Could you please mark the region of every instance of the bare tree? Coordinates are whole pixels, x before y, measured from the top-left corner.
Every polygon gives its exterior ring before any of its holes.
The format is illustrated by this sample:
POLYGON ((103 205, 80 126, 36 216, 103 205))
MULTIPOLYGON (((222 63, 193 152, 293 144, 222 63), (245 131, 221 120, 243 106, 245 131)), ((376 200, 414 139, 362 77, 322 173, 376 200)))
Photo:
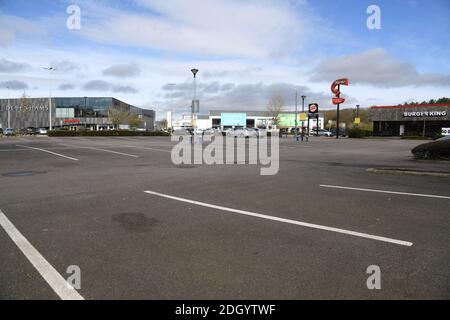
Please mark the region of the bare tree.
POLYGON ((135 129, 143 122, 141 118, 137 114, 131 113, 128 117, 128 123, 130 126, 130 128, 135 129))
POLYGON ((130 114, 130 112, 126 107, 120 106, 113 106, 108 109, 108 116, 111 120, 112 123, 116 129, 117 129, 120 124, 124 124, 129 118, 130 114))
POLYGON ((267 108, 269 116, 270 116, 275 124, 279 123, 278 122, 278 117, 280 113, 281 113, 283 109, 284 101, 283 97, 280 95, 276 95, 271 98, 271 99, 268 104, 267 108))

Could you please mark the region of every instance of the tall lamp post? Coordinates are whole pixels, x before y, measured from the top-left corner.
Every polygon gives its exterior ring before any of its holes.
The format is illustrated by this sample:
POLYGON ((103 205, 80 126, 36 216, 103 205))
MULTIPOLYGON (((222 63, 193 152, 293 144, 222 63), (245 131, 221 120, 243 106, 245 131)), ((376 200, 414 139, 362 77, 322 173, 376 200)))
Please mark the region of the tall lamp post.
POLYGON ((8 128, 11 128, 10 113, 10 88, 8 85, 7 90, 8 88, 8 94, 7 111, 7 122, 8 128))
POLYGON ((194 132, 194 137, 193 135, 194 142, 196 138, 196 126, 194 118, 196 110, 197 105, 198 107, 196 96, 196 74, 197 74, 199 70, 195 68, 194 67, 191 71, 193 75, 193 94, 194 92, 193 98, 191 110, 191 114, 192 124, 194 132))
POLYGON ((298 101, 298 93, 296 89, 295 96, 295 141, 298 141, 298 117, 297 113, 298 101))
POLYGON ((55 69, 56 68, 50 66, 42 68, 49 71, 49 81, 50 85, 49 96, 49 129, 51 132, 52 128, 52 99, 51 82, 51 71, 54 71, 55 69))
MULTIPOLYGON (((306 97, 307 96, 303 95, 301 96, 302 100, 302 114, 304 114, 304 104, 306 97)), ((304 139, 304 129, 303 131, 304 123, 302 119, 302 126, 301 141, 305 140, 304 139)))

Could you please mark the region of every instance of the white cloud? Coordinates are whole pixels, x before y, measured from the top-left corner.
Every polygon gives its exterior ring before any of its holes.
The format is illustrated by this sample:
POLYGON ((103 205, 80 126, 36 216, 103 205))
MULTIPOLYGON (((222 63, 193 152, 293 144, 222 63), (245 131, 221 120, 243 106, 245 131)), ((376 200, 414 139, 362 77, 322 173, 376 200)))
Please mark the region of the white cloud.
MULTIPOLYGON (((305 39, 312 33, 311 26, 312 14, 303 13, 300 17, 299 10, 293 10, 294 3, 290 1, 283 2, 271 0, 250 0, 246 1, 224 0, 201 0, 197 1, 169 0, 162 1, 152 0, 140 0, 136 2, 148 9, 153 13, 142 10, 148 14, 134 13, 120 10, 91 7, 90 11, 96 11, 96 19, 84 21, 81 33, 86 37, 99 42, 150 48, 186 54, 259 58, 268 58, 276 56, 284 56, 301 45, 300 39, 305 39)), ((296 6, 302 6, 300 1, 296 6)))
POLYGON ((46 28, 41 26, 37 23, 31 21, 20 17, 4 14, 0 11, 0 46, 7 46, 12 45, 18 36, 27 39, 32 39, 41 38, 46 35, 46 28))
POLYGON ((121 78, 122 77, 135 77, 139 75, 141 71, 139 66, 137 64, 133 63, 129 63, 127 64, 118 64, 111 66, 107 68, 103 71, 103 75, 112 76, 121 78))
POLYGON ((361 53, 353 54, 336 58, 324 60, 311 72, 311 81, 332 81, 341 77, 348 77, 353 84, 363 84, 386 88, 410 86, 426 86, 430 85, 445 86, 450 86, 450 75, 425 73, 419 73, 416 68, 412 64, 400 61, 389 54, 383 49, 379 48, 375 48, 361 53))

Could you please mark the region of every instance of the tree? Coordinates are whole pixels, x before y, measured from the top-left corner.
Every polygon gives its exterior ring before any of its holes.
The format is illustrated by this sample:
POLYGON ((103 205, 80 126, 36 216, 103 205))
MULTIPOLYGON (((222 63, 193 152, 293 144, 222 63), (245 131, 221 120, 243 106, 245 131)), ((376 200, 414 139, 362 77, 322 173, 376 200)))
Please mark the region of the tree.
POLYGON ((271 99, 268 104, 267 108, 269 116, 273 119, 274 123, 277 124, 278 122, 278 117, 280 113, 281 113, 283 109, 284 101, 283 97, 280 95, 276 95, 271 98, 271 99))
POLYGON ((142 119, 139 116, 139 115, 133 113, 128 116, 128 123, 130 126, 130 128, 135 129, 142 123, 142 119))
POLYGON ((165 129, 167 129, 167 120, 165 119, 161 119, 163 120, 157 121, 156 120, 155 125, 156 129, 160 130, 165 129))
POLYGON ((119 125, 124 123, 128 120, 130 115, 130 111, 125 107, 121 106, 113 106, 108 109, 108 117, 111 121, 115 128, 117 129, 119 125))

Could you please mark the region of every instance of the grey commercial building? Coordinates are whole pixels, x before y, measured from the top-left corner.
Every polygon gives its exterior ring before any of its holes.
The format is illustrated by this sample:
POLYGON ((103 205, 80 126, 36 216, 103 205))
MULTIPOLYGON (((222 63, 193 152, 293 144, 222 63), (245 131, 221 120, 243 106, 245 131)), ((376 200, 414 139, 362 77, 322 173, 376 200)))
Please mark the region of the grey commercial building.
MULTIPOLYGON (((136 107, 111 97, 54 97, 51 101, 52 110, 51 114, 53 127, 68 127, 72 129, 76 129, 81 127, 91 130, 99 130, 114 129, 114 123, 125 129, 129 127, 128 117, 120 115, 135 115, 140 119, 138 127, 147 130, 154 130, 155 113, 153 110, 143 109, 136 107), (111 118, 111 114, 116 114, 116 118, 124 118, 118 123, 111 118)), ((5 128, 9 127, 16 130, 20 130, 31 127, 36 128, 44 127, 49 128, 49 98, 21 98, 17 99, 0 99, 0 127, 5 128)))
POLYGON ((381 106, 374 106, 370 108, 369 120, 373 122, 373 134, 377 136, 424 136, 433 137, 441 134, 444 128, 450 128, 450 104, 422 104, 418 105, 381 106))

